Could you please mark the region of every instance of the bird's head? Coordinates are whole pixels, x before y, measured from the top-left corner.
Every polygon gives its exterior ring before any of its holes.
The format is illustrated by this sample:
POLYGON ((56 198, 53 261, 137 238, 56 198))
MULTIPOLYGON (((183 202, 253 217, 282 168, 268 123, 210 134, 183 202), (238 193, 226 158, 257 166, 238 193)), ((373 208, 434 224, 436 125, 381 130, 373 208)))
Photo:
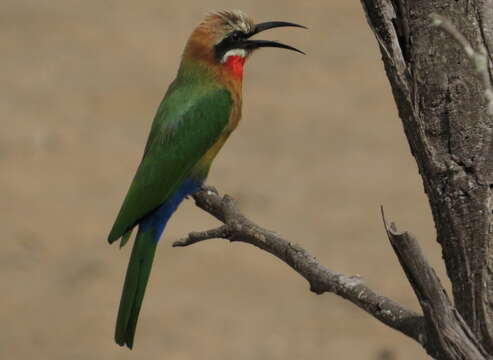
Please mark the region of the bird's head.
POLYGON ((222 71, 229 71, 235 77, 242 78, 243 66, 246 60, 253 51, 263 47, 270 47, 281 48, 303 53, 303 52, 291 46, 274 41, 250 39, 255 35, 266 30, 278 27, 294 27, 305 28, 304 26, 293 23, 280 21, 263 22, 255 24, 251 18, 241 11, 237 10, 224 10, 210 13, 199 26, 194 30, 189 39, 183 56, 206 62, 208 66, 211 66, 222 71))

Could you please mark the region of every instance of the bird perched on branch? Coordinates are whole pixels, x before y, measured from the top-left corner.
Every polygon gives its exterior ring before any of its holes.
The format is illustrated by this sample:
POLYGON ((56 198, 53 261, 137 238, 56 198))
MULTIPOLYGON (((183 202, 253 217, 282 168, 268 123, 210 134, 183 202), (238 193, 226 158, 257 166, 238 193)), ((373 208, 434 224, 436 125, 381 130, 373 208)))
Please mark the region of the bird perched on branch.
POLYGON ((157 244, 169 219, 185 197, 199 190, 208 174, 212 161, 240 120, 242 100, 241 88, 245 60, 257 49, 264 47, 274 47, 302 52, 288 45, 273 41, 250 39, 255 35, 265 30, 278 27, 304 27, 293 23, 277 21, 256 24, 243 12, 235 10, 212 12, 192 33, 186 45, 176 78, 170 86, 156 113, 142 159, 108 238, 110 244, 121 238, 121 247, 127 242, 134 227, 138 227, 126 275, 116 323, 115 340, 118 345, 132 347, 137 323, 157 244))

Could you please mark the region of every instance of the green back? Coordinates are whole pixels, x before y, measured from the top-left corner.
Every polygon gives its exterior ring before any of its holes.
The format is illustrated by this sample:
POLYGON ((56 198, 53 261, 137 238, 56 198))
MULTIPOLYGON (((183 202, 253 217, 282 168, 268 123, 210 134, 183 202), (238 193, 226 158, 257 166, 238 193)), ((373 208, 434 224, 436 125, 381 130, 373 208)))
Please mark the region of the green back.
POLYGON ((108 238, 108 242, 114 242, 130 230, 147 214, 159 206, 173 193, 184 179, 190 175, 190 171, 210 147, 214 144, 221 134, 229 120, 232 106, 232 98, 229 91, 215 82, 212 76, 204 69, 195 64, 185 64, 181 66, 178 76, 171 85, 159 107, 154 119, 143 157, 115 222, 108 238))

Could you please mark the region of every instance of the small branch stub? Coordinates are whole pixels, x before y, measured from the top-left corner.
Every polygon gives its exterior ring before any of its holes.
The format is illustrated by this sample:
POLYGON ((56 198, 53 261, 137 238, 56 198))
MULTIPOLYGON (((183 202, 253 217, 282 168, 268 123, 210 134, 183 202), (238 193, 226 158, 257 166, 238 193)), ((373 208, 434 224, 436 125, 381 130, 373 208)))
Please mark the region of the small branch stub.
POLYGON ((407 232, 399 232, 393 222, 388 225, 382 206, 382 217, 389 240, 400 263, 420 303, 424 315, 428 337, 428 343, 424 345, 429 354, 440 359, 489 359, 488 355, 451 302, 436 273, 427 261, 414 236, 407 232))

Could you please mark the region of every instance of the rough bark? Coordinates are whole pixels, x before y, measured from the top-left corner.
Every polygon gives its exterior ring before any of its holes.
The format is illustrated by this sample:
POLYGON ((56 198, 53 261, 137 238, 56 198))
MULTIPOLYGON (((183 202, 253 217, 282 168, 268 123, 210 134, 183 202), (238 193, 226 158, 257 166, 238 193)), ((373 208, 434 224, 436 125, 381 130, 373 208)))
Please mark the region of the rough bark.
POLYGON ((425 320, 423 346, 429 354, 438 359, 476 359, 488 359, 489 356, 469 327, 450 301, 434 270, 427 262, 415 238, 409 232, 398 232, 393 223, 388 227, 384 218, 385 227, 391 244, 408 279, 417 297, 422 308, 425 320))
POLYGON ((493 260, 491 246, 492 235, 493 143, 491 139, 493 125, 482 81, 461 45, 447 31, 431 25, 430 14, 436 13, 449 20, 471 44, 474 49, 485 48, 489 61, 493 47, 493 2, 489 0, 458 1, 454 0, 361 0, 369 23, 378 41, 384 64, 412 153, 416 160, 431 207, 437 232, 437 240, 441 244, 448 275, 451 281, 456 307, 477 338, 489 353, 493 353, 493 260))

